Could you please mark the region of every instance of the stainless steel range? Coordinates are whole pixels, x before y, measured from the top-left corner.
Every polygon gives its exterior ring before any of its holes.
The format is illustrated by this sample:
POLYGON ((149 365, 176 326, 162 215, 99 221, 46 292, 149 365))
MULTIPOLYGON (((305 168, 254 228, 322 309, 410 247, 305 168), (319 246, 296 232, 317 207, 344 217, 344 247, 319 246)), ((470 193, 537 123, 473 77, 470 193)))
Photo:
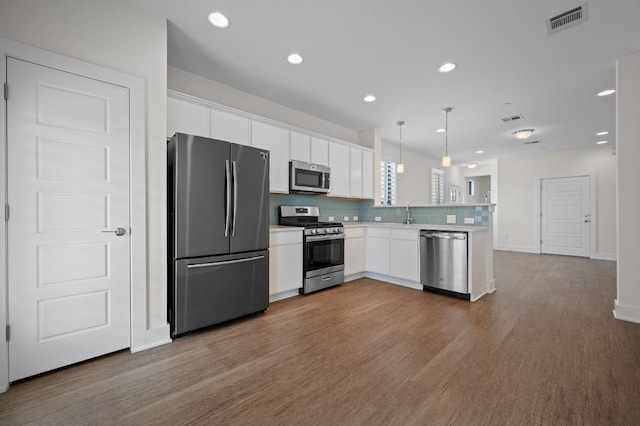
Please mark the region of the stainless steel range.
POLYGON ((300 294, 306 294, 344 283, 344 231, 342 223, 328 222, 319 222, 319 208, 314 206, 279 206, 279 225, 304 227, 303 250, 303 267, 302 288, 299 290, 300 294))

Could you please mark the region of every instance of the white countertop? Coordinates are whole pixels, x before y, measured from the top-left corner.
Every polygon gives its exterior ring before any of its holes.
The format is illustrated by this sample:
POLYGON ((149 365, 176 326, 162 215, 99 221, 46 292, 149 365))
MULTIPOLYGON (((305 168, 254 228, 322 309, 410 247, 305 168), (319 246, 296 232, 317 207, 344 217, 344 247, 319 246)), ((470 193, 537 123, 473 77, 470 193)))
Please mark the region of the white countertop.
MULTIPOLYGON (((477 226, 447 225, 445 224, 408 224, 410 225, 394 223, 370 222, 345 222, 342 224, 346 227, 379 227, 392 228, 424 230, 456 231, 459 232, 474 232, 487 231, 489 227, 477 226)), ((289 226, 270 225, 270 232, 293 232, 300 231, 304 228, 289 226)))

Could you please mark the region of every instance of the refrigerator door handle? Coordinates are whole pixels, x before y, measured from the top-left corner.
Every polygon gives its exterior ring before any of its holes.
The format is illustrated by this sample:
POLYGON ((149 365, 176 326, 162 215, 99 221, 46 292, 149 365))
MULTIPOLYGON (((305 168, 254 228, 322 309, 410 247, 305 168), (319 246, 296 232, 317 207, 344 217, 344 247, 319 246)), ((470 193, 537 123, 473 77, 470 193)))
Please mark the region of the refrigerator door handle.
POLYGON ((237 162, 234 160, 232 163, 234 196, 233 207, 233 217, 232 232, 232 236, 235 236, 236 219, 237 213, 237 198, 238 192, 237 169, 237 162))
POLYGON ((250 258, 246 258, 233 260, 214 262, 198 264, 191 264, 187 265, 187 269, 199 268, 224 265, 240 263, 263 259, 265 258, 264 254, 259 256, 255 256, 250 258))
POLYGON ((229 164, 229 160, 225 160, 226 187, 226 203, 225 226, 225 237, 228 237, 229 229, 229 221, 231 202, 231 178, 229 164))

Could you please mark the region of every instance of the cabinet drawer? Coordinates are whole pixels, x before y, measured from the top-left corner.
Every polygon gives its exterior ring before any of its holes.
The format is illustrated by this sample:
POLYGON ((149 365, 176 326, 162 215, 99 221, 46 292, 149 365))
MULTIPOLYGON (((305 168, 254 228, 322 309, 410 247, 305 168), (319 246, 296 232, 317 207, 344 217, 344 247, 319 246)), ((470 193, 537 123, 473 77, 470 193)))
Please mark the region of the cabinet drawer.
POLYGON ((399 230, 395 229, 391 231, 391 239, 399 240, 418 241, 419 235, 419 230, 415 229, 409 230, 399 230))
POLYGON ((384 238, 388 239, 389 237, 389 230, 385 228, 368 228, 367 231, 367 237, 380 238, 384 238))
POLYGON ((295 230, 297 231, 278 232, 274 231, 270 232, 270 238, 269 242, 270 246, 276 246, 278 245, 302 243, 302 230, 295 230))
POLYGON ((353 228, 349 227, 345 227, 344 230, 346 239, 347 238, 354 238, 363 237, 364 235, 364 228, 360 227, 353 228))

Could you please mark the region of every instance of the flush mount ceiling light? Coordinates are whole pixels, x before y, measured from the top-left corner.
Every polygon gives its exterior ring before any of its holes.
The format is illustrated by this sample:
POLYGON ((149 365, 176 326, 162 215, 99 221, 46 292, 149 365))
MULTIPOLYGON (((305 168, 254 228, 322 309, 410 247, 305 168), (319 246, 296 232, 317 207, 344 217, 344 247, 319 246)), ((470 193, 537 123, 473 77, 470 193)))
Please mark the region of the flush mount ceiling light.
POLYGON ((368 95, 363 98, 364 102, 370 103, 375 101, 376 99, 377 98, 373 95, 368 95))
POLYGON ((442 159, 442 166, 445 167, 449 167, 451 164, 451 158, 448 154, 448 113, 452 111, 452 107, 447 107, 442 110, 445 114, 445 155, 442 159))
POLYGON ((297 65, 303 63, 304 59, 303 58, 300 54, 296 53, 292 53, 287 57, 287 61, 291 64, 297 65))
POLYGON ((456 64, 452 63, 445 63, 439 68, 439 72, 444 73, 446 73, 452 71, 456 68, 456 64))
POLYGON ((613 89, 609 89, 602 91, 597 94, 597 96, 603 97, 601 96, 607 96, 615 93, 616 91, 613 89))
POLYGON ((514 135, 516 139, 523 140, 528 138, 533 134, 534 130, 535 129, 521 129, 513 132, 513 136, 514 135))
POLYGON ((478 164, 474 162, 470 162, 466 164, 467 168, 471 169, 476 168, 478 164))
POLYGON ((404 165, 402 162, 402 126, 406 122, 402 121, 398 121, 397 124, 399 127, 399 136, 400 156, 400 160, 397 165, 396 170, 398 174, 404 173, 404 165))
POLYGON ((474 153, 478 154, 482 154, 485 152, 483 150, 479 150, 474 153))
POLYGON ((215 26, 215 27, 223 29, 229 27, 230 23, 229 19, 223 14, 219 12, 214 12, 210 14, 209 13, 208 20, 211 25, 215 26))

